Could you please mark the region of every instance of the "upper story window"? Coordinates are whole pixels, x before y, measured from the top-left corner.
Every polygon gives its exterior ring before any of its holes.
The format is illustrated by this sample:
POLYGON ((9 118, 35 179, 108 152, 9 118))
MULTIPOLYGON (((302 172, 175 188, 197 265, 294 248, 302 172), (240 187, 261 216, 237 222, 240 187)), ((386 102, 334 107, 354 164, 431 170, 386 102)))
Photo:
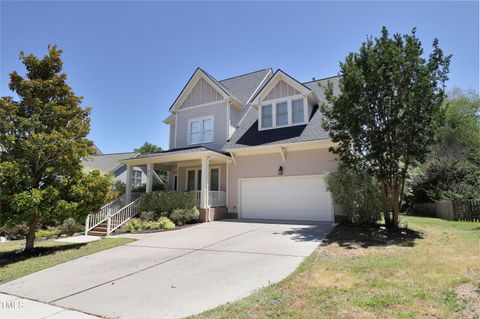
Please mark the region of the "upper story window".
POLYGON ((270 101, 260 106, 259 126, 259 130, 266 129, 284 127, 288 126, 305 124, 308 122, 307 113, 307 99, 303 97, 291 98, 285 99, 280 99, 276 101, 270 101))
POLYGON ((188 125, 188 138, 189 144, 196 144, 212 142, 213 140, 213 116, 209 116, 205 117, 189 120, 188 125))

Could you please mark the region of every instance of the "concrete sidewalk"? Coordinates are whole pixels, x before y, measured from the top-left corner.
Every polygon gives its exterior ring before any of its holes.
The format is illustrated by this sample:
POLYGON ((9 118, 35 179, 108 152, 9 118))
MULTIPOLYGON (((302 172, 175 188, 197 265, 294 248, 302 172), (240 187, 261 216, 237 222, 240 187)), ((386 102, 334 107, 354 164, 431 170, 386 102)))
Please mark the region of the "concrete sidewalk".
POLYGON ((51 305, 40 302, 14 296, 0 293, 0 318, 30 319, 33 318, 58 319, 96 319, 101 318, 96 316, 86 314, 78 311, 70 310, 56 306, 51 305))

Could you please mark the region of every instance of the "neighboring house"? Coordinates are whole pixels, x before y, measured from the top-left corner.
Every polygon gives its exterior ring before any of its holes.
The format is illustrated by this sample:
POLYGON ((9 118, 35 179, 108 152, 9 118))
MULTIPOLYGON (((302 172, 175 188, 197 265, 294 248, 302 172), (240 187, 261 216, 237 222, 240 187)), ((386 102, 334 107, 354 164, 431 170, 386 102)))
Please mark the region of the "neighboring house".
MULTIPOLYGON (((316 221, 334 221, 334 206, 325 185, 324 177, 327 172, 336 170, 337 166, 334 155, 327 150, 333 144, 321 125, 322 115, 317 106, 325 101, 322 85, 331 80, 338 94, 338 77, 302 83, 280 70, 273 73, 271 69, 265 69, 218 81, 199 67, 193 74, 170 108, 170 114, 164 121, 170 128, 170 146, 168 151, 122 160, 128 165, 127 174, 132 174, 137 165, 147 165, 147 191, 151 191, 153 170, 166 170, 168 174, 168 189, 195 192, 202 220, 207 221, 224 217, 226 212, 236 214, 240 218, 316 221)), ((132 191, 127 187, 127 198, 132 191)))
MULTIPOLYGON (((95 155, 81 162, 86 168, 97 169, 104 173, 112 174, 116 180, 120 181, 126 184, 127 178, 127 166, 120 161, 138 157, 140 154, 136 152, 115 153, 109 154, 103 154, 95 145, 96 151, 95 155)), ((137 166, 133 168, 130 179, 133 187, 137 187, 147 183, 146 167, 137 166)))

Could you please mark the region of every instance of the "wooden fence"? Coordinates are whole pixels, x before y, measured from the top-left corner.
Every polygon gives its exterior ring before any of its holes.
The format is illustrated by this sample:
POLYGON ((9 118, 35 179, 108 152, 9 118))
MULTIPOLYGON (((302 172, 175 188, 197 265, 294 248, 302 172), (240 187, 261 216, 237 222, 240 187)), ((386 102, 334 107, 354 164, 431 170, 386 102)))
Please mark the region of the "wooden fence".
POLYGON ((466 221, 475 221, 480 222, 480 201, 470 200, 458 200, 452 201, 454 216, 455 220, 466 221))
POLYGON ((415 214, 424 216, 435 217, 449 220, 468 221, 473 221, 480 222, 480 201, 470 200, 457 200, 453 201, 441 201, 433 203, 424 203, 414 204, 415 214))

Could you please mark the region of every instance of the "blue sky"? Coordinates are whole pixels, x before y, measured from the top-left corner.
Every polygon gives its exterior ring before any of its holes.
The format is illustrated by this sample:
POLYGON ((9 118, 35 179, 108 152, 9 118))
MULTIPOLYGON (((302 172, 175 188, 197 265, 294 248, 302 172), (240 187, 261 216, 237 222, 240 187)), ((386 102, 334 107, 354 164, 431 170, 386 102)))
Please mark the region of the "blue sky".
POLYGON ((94 1, 76 2, 12 2, 1 1, 0 95, 12 95, 8 88, 8 74, 13 70, 25 72, 17 57, 20 50, 42 56, 46 53, 48 44, 56 44, 63 50, 64 70, 68 76, 68 82, 78 95, 84 96, 84 105, 92 107, 90 138, 105 152, 129 151, 147 141, 155 143, 165 148, 168 146, 168 127, 161 122, 168 114, 168 109, 198 65, 220 80, 225 78, 267 67, 280 68, 301 81, 337 75, 339 62, 351 51, 356 51, 367 35, 378 36, 382 26, 386 25, 391 32, 407 33, 414 26, 428 53, 433 39, 437 37, 444 52, 453 55, 449 85, 478 90, 479 84, 479 7, 478 2, 341 2, 160 2, 94 1))

